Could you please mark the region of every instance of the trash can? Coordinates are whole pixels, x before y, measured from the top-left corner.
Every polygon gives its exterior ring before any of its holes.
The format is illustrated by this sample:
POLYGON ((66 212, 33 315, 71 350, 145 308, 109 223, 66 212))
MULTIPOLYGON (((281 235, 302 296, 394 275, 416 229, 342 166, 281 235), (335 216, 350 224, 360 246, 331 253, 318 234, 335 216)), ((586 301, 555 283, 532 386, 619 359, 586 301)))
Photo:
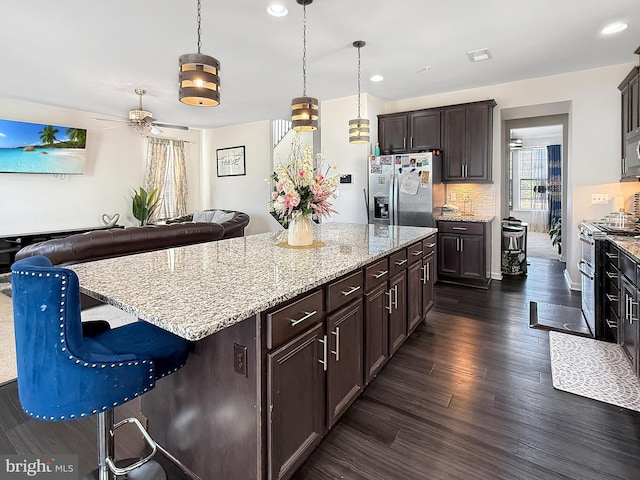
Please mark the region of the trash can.
POLYGON ((526 239, 527 241, 527 224, 513 218, 502 220, 502 259, 501 268, 503 275, 507 275, 514 276, 527 274, 526 239))

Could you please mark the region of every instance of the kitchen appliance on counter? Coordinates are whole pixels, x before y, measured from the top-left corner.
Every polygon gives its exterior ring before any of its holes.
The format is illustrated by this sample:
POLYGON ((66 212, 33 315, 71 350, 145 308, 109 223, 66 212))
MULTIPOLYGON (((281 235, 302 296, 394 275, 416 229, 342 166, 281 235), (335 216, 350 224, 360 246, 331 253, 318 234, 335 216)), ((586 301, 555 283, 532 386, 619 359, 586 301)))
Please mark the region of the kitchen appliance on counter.
MULTIPOLYGON (((374 224, 436 227, 433 216, 434 200, 434 190, 438 190, 436 184, 440 183, 441 162, 440 156, 432 152, 396 155, 371 156, 369 160, 369 187, 368 192, 369 222, 374 224)), ((442 190, 442 197, 444 197, 444 187, 442 190)))
POLYGON ((619 227, 613 226, 607 221, 599 221, 583 221, 578 224, 578 238, 581 243, 581 256, 578 266, 581 276, 582 299, 581 306, 582 313, 593 337, 602 340, 610 340, 606 323, 605 301, 606 289, 605 277, 606 253, 606 235, 633 236, 639 235, 635 224, 619 227))

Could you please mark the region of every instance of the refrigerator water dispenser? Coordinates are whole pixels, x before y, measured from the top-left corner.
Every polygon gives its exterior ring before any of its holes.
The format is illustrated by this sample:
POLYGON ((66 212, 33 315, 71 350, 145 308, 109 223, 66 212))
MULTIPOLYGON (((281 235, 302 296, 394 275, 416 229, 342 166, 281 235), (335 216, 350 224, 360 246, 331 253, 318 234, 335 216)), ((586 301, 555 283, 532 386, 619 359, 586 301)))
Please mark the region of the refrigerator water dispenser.
POLYGON ((379 219, 389 219, 389 196, 374 196, 374 218, 379 219))

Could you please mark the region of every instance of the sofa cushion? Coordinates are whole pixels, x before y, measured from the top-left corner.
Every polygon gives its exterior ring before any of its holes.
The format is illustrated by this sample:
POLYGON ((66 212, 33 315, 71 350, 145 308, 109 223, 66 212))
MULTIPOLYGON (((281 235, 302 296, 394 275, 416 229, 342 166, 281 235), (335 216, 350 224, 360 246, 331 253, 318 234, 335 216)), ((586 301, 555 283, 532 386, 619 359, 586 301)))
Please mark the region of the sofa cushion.
POLYGON ((215 210, 195 211, 192 219, 195 222, 220 223, 224 223, 234 218, 235 214, 234 212, 225 212, 221 210, 213 209, 215 210))

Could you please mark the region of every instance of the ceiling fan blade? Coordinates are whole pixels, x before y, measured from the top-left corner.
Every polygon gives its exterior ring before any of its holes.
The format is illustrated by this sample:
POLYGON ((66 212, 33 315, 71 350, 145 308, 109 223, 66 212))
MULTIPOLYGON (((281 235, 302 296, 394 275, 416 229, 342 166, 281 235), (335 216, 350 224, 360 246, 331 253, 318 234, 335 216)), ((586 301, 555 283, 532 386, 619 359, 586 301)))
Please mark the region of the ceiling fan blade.
POLYGON ((188 126, 184 126, 168 124, 162 123, 154 122, 153 125, 158 127, 162 127, 174 129, 185 130, 189 130, 189 128, 188 126))
POLYGON ((138 121, 144 124, 152 124, 156 119, 151 116, 147 116, 138 121))
POLYGON ((104 121, 115 122, 130 123, 130 120, 122 119, 115 119, 97 118, 93 118, 93 120, 104 121))

